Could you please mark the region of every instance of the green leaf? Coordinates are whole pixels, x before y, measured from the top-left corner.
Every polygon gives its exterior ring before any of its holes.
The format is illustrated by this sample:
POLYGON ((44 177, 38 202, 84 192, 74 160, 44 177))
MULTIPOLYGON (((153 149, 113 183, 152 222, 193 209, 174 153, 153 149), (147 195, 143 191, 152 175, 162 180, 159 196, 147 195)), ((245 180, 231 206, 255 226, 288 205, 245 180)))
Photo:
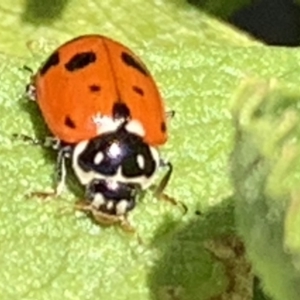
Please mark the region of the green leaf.
POLYGON ((239 88, 233 108, 234 123, 237 127, 235 147, 232 157, 232 171, 234 184, 236 188, 237 210, 237 218, 238 228, 245 241, 247 249, 255 271, 261 276, 263 285, 268 293, 275 299, 298 299, 300 291, 300 246, 299 231, 300 225, 299 194, 300 152, 298 137, 300 132, 299 119, 299 93, 298 86, 285 85, 274 81, 248 80, 239 88))
POLYGON ((13 6, 8 2, 1 3, 0 8, 2 19, 0 26, 1 32, 1 41, 0 50, 6 53, 22 56, 31 56, 25 43, 32 40, 45 44, 57 45, 77 35, 97 32, 121 41, 130 47, 156 47, 164 46, 171 48, 175 45, 184 47, 186 45, 197 47, 203 44, 229 43, 237 45, 250 45, 249 38, 243 36, 229 28, 225 28, 222 23, 199 11, 191 6, 184 0, 167 1, 163 2, 134 0, 130 2, 112 0, 103 2, 98 0, 88 0, 83 6, 81 0, 59 0, 46 0, 42 2, 38 0, 29 0, 25 1, 15 0, 13 6))

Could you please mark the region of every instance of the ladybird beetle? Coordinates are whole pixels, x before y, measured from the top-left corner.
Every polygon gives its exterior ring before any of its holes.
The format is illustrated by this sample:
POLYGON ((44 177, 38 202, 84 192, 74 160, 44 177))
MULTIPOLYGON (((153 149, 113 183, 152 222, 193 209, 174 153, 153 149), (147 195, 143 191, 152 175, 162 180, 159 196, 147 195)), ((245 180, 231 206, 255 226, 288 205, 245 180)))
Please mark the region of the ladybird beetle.
POLYGON ((57 162, 58 172, 58 177, 55 195, 60 194, 64 188, 66 173, 66 158, 70 159, 73 170, 79 181, 85 188, 85 199, 76 207, 81 210, 90 212, 99 222, 110 223, 120 222, 125 224, 127 213, 135 207, 137 194, 151 186, 157 170, 162 166, 169 168, 157 188, 155 195, 159 197, 167 184, 172 172, 172 166, 170 162, 164 162, 160 157, 157 147, 165 143, 167 139, 166 114, 163 102, 157 87, 150 73, 144 64, 133 52, 123 45, 107 37, 99 35, 84 35, 67 42, 54 51, 33 77, 27 91, 31 99, 36 101, 47 126, 53 136, 58 154, 57 162))

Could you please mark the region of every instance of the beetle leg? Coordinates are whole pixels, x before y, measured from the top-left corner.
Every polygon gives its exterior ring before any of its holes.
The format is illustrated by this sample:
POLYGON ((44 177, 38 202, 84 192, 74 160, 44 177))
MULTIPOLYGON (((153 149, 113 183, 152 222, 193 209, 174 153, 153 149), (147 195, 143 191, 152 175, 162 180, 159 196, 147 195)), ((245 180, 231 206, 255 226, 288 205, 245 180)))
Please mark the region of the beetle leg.
POLYGON ((55 190, 52 192, 34 192, 30 193, 27 197, 37 196, 37 197, 45 199, 45 198, 52 197, 56 197, 62 194, 63 191, 65 186, 66 176, 67 172, 66 169, 66 160, 70 155, 70 146, 66 146, 59 149, 57 157, 56 168, 56 173, 55 171, 56 176, 55 183, 55 190))
POLYGON ((168 167, 168 169, 164 176, 161 180, 159 184, 156 188, 154 192, 154 196, 159 199, 166 201, 174 205, 176 205, 180 204, 181 208, 182 207, 184 214, 186 214, 188 210, 187 206, 182 202, 180 201, 178 201, 174 198, 166 194, 164 191, 169 181, 173 171, 173 167, 171 163, 163 160, 160 160, 160 167, 168 167))

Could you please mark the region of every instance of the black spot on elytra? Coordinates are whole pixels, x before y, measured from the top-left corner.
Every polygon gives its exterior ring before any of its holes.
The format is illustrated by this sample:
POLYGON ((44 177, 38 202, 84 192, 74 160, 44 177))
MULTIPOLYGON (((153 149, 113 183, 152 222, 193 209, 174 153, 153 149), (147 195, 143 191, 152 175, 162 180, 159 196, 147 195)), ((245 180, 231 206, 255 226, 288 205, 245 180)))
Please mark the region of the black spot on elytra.
POLYGON ((125 52, 122 52, 121 57, 122 60, 126 65, 135 69, 144 75, 147 76, 149 75, 148 72, 143 65, 139 62, 132 56, 129 54, 125 52))
POLYGON ((144 96, 144 91, 140 88, 136 86, 133 86, 132 89, 137 93, 142 96, 144 96))
POLYGON ((163 122, 161 124, 161 130, 164 134, 166 132, 167 128, 166 129, 166 124, 167 123, 163 122))
POLYGON ((71 58, 65 65, 65 67, 68 71, 72 72, 83 68, 96 61, 96 57, 97 58, 95 53, 90 51, 91 52, 86 52, 78 53, 71 58))
POLYGON ((113 107, 113 111, 112 114, 114 119, 126 119, 130 118, 130 111, 127 105, 123 102, 119 102, 121 101, 117 102, 116 102, 113 107))
POLYGON ((74 129, 76 128, 76 126, 73 120, 68 116, 66 116, 65 119, 64 124, 68 127, 74 129))
POLYGON ((89 88, 91 92, 97 92, 101 90, 101 87, 98 85, 92 84, 94 85, 90 85, 89 88))
POLYGON ((49 70, 50 68, 55 66, 59 64, 59 54, 58 52, 54 52, 47 60, 42 67, 41 66, 40 73, 41 75, 45 75, 49 70))

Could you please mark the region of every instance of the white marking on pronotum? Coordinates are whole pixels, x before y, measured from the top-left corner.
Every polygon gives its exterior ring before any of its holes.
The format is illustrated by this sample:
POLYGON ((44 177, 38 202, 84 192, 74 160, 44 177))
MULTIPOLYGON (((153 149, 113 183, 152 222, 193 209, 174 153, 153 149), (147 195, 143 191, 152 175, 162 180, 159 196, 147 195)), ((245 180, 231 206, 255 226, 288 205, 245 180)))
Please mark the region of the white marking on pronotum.
POLYGON ((74 148, 74 149, 72 157, 72 166, 75 173, 81 184, 86 185, 88 184, 93 180, 97 178, 94 171, 89 171, 87 172, 84 170, 82 168, 79 164, 79 156, 84 152, 87 147, 88 143, 87 139, 86 141, 79 142, 74 148))
POLYGON ((103 153, 101 152, 99 152, 95 155, 94 159, 94 163, 97 165, 101 163, 104 157, 103 153))
POLYGON ((137 163, 140 169, 144 169, 145 165, 145 160, 143 156, 144 155, 138 154, 137 157, 137 163))

